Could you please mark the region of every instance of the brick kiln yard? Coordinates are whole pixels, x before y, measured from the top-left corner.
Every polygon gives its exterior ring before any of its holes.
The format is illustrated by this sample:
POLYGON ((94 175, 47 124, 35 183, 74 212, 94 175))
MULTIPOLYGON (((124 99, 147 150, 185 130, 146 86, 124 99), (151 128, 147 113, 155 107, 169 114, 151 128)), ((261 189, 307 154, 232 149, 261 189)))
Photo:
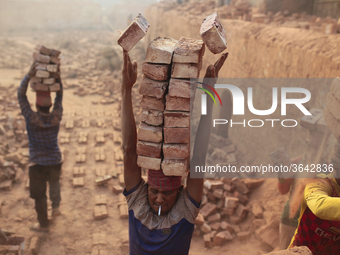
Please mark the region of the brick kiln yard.
MULTIPOLYGON (((122 154, 120 146, 120 88, 122 53, 116 44, 117 34, 107 31, 75 31, 71 32, 52 32, 42 35, 36 34, 11 35, 0 39, 0 163, 7 161, 16 164, 8 166, 17 172, 11 186, 5 185, 0 192, 0 227, 26 238, 26 248, 32 248, 31 236, 39 237, 40 245, 38 254, 50 255, 71 254, 128 254, 128 223, 124 201, 119 193, 122 186, 122 154), (33 202, 27 189, 28 172, 27 168, 28 156, 27 138, 25 134, 25 124, 16 99, 16 92, 21 80, 27 72, 32 61, 32 52, 37 43, 62 50, 61 74, 64 87, 64 112, 59 135, 59 140, 64 158, 61 182, 61 208, 62 215, 55 219, 48 234, 35 234, 29 230, 29 226, 37 220, 33 202), (95 185, 96 177, 108 174, 114 177, 102 185, 95 185)), ((307 77, 308 73, 315 77, 333 77, 340 72, 339 57, 339 35, 325 35, 319 31, 307 31, 297 28, 281 28, 285 31, 265 25, 243 21, 227 21, 223 19, 227 31, 243 31, 240 38, 246 33, 251 43, 257 38, 261 42, 248 45, 249 55, 257 65, 248 63, 243 49, 235 47, 236 39, 227 47, 230 54, 225 66, 220 73, 220 77, 276 77, 276 68, 264 68, 267 56, 261 61, 255 58, 254 48, 263 53, 267 50, 274 52, 277 46, 273 38, 279 38, 286 51, 297 56, 304 50, 310 50, 309 61, 318 60, 321 66, 327 65, 316 72, 312 73, 316 67, 307 65, 301 68, 300 76, 293 72, 303 64, 292 59, 267 59, 267 61, 278 61, 282 70, 280 77, 307 77), (303 49, 306 41, 314 43, 307 49, 303 49)), ((205 248, 203 233, 207 229, 198 224, 191 245, 190 254, 242 254, 257 255, 269 252, 278 247, 278 227, 280 214, 287 197, 279 194, 276 179, 265 179, 262 184, 246 195, 239 194, 242 187, 237 188, 235 194, 245 207, 236 214, 243 214, 244 210, 249 210, 247 217, 239 223, 237 219, 227 216, 229 210, 225 210, 221 221, 218 215, 206 208, 203 212, 208 220, 212 231, 226 229, 232 233, 233 239, 210 249, 205 248)), ((171 19, 163 11, 162 6, 158 9, 149 11, 156 13, 150 21, 152 31, 130 53, 132 59, 136 59, 139 67, 138 82, 142 77, 141 68, 144 60, 147 43, 161 34, 178 39, 182 36, 198 39, 198 32, 194 33, 190 24, 186 24, 181 32, 172 30, 168 22, 179 21, 172 26, 180 26, 185 18, 171 19), (164 26, 152 29, 153 22, 163 14, 164 26)), ((248 153, 240 135, 234 134, 231 130, 229 140, 224 142, 231 145, 230 149, 239 163, 255 164, 260 160, 268 160, 267 156, 248 153)), ((216 190, 207 183, 205 190, 205 200, 220 207, 221 195, 219 189, 226 190, 233 188, 229 181, 225 181, 216 190)), ((297 155, 299 147, 307 134, 303 129, 297 141, 287 139, 292 155, 297 155)), ((141 96, 136 85, 133 90, 134 110, 138 126, 141 96)), ((203 61, 203 69, 217 58, 207 53, 203 61)), ((35 95, 29 90, 28 97, 34 109, 35 95)), ((210 10, 206 10, 197 15, 203 18, 210 10)), ((181 15, 181 9, 172 9, 171 12, 181 15)), ((250 180, 245 180, 248 189, 252 187, 250 180)), ((211 137, 218 143, 220 139, 215 135, 211 137)), ((198 31, 201 21, 193 26, 198 31)), ((6 168, 2 167, 0 173, 4 172, 6 168)))

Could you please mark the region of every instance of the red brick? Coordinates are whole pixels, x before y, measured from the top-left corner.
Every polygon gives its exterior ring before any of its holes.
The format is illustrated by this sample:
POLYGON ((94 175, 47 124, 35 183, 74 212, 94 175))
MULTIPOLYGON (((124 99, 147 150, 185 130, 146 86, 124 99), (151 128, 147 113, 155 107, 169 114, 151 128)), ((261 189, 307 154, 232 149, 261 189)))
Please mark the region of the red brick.
POLYGON ((226 197, 225 200, 225 208, 228 208, 233 209, 237 208, 237 207, 239 203, 239 199, 234 197, 226 197))
POLYGON ((236 215, 233 215, 229 217, 230 222, 234 224, 238 224, 242 222, 243 220, 244 219, 236 215))
POLYGON ((226 239, 226 234, 225 232, 227 231, 225 231, 217 233, 213 241, 212 245, 215 246, 220 246, 224 244, 227 240, 226 239))
POLYGON ((156 64, 148 63, 144 62, 142 67, 142 71, 145 76, 153 80, 160 81, 165 81, 169 79, 170 75, 170 65, 166 64, 156 64))
POLYGON ((33 59, 38 62, 43 63, 49 63, 50 61, 50 57, 45 55, 40 54, 36 52, 34 52, 33 55, 33 59))
POLYGON ((203 41, 190 38, 186 38, 182 37, 177 43, 175 47, 173 58, 173 62, 176 63, 198 63, 202 58, 204 54, 205 47, 203 41))
POLYGON ((51 64, 46 66, 46 70, 50 72, 57 72, 58 70, 58 66, 57 65, 53 65, 51 64))
POLYGON ((214 196, 212 191, 210 191, 207 193, 207 197, 210 202, 214 202, 215 204, 216 200, 216 197, 214 196))
POLYGON ((164 111, 165 106, 165 102, 164 98, 159 99, 151 97, 145 96, 143 96, 141 101, 140 105, 143 109, 152 110, 164 111))
POLYGON ((241 232, 237 233, 237 238, 240 240, 244 240, 248 239, 251 234, 251 232, 249 231, 243 231, 245 232, 241 232))
POLYGON ((168 95, 166 95, 166 110, 171 111, 179 111, 190 112, 190 99, 185 98, 171 97, 168 95))
POLYGON ((216 12, 211 15, 207 16, 201 26, 200 30, 200 34, 204 42, 210 51, 215 54, 221 53, 223 51, 227 48, 226 39, 226 34, 224 29, 221 23, 217 17, 217 13, 216 12))
POLYGON ((217 207, 216 205, 211 203, 208 203, 204 206, 203 206, 201 210, 200 209, 200 213, 205 217, 203 218, 206 218, 216 212, 217 207))
MULTIPOLYGON (((221 229, 221 223, 219 222, 214 222, 210 224, 211 229, 214 231, 220 231, 221 229)), ((211 215, 210 217, 212 217, 211 215)))
POLYGON ((143 76, 143 78, 141 82, 140 83, 139 93, 143 95, 144 95, 157 98, 163 98, 168 86, 168 81, 158 81, 150 79, 145 76, 143 76))
POLYGON ((113 188, 112 189, 113 193, 117 195, 118 194, 122 193, 124 189, 119 185, 115 185, 111 187, 113 188))
POLYGON ((161 160, 162 159, 156 158, 152 158, 148 157, 138 156, 137 161, 138 166, 142 167, 147 169, 160 170, 161 160))
POLYGON ((204 217, 200 212, 196 218, 195 223, 195 224, 200 225, 202 225, 204 222, 204 217))
POLYGON ((162 167, 163 173, 167 176, 185 176, 187 175, 188 167, 188 161, 187 159, 183 160, 179 159, 164 159, 162 162, 162 167))
POLYGON ((241 195, 238 191, 234 191, 234 196, 239 199, 240 203, 245 204, 249 203, 248 202, 248 199, 247 195, 241 195))
POLYGON ((204 195, 203 194, 202 199, 201 205, 203 206, 208 203, 208 199, 206 195, 204 195))
POLYGON ((159 126, 163 124, 163 111, 151 110, 143 109, 140 115, 140 119, 141 121, 146 123, 147 124, 155 126, 159 126))
POLYGON ((190 98, 190 91, 191 93, 190 86, 190 80, 188 79, 181 79, 171 78, 169 84, 169 96, 174 97, 186 98, 190 98))
POLYGON ((190 143, 190 128, 164 128, 166 127, 163 128, 164 134, 164 143, 167 144, 186 144, 190 143))
POLYGON ((202 67, 202 66, 201 62, 197 64, 187 63, 174 63, 172 64, 171 77, 174 78, 198 78, 199 76, 200 71, 202 67))
POLYGON ((213 195, 218 199, 222 199, 223 195, 223 190, 221 189, 217 189, 213 191, 213 195))
POLYGON ((210 190, 221 189, 223 188, 223 183, 221 181, 207 180, 204 182, 204 186, 208 189, 210 190))
POLYGON ((146 34, 150 25, 149 24, 145 18, 140 14, 135 18, 135 19, 125 30, 117 41, 117 42, 121 47, 127 51, 130 51, 146 34))
POLYGON ((158 37, 152 41, 148 46, 146 56, 145 62, 161 64, 171 64, 173 55, 173 51, 174 51, 177 40, 171 39, 173 38, 163 37, 158 37))
POLYGON ((59 56, 61 52, 57 50, 53 49, 50 49, 50 55, 49 53, 50 56, 59 57, 59 56))
POLYGON ((240 194, 244 195, 249 193, 249 190, 245 183, 242 180, 235 178, 231 180, 233 181, 232 182, 234 186, 235 186, 237 190, 240 194))
POLYGON ((190 113, 186 112, 181 112, 165 111, 164 114, 164 127, 167 128, 173 127, 190 128, 190 113))
POLYGON ((35 70, 45 70, 43 71, 47 70, 47 64, 45 63, 38 63, 37 61, 37 67, 36 65, 35 70))
POLYGON ((49 72, 41 70, 37 70, 35 76, 39 78, 49 78, 49 72))
POLYGON ((55 83, 55 79, 53 78, 46 78, 48 79, 43 79, 43 84, 50 85, 54 84, 55 83))
POLYGON ((50 55, 51 50, 47 48, 42 45, 39 45, 39 44, 35 46, 35 50, 36 50, 40 53, 44 55, 48 55, 46 56, 50 55))
POLYGON ((223 187, 224 190, 230 192, 232 192, 234 188, 234 186, 232 185, 224 184, 223 187))
POLYGON ((211 242, 211 238, 210 234, 205 234, 203 237, 205 247, 208 248, 210 248, 212 244, 211 242))
POLYGON ((254 190, 263 184, 264 180, 265 179, 245 179, 244 182, 250 191, 253 191, 254 190))
POLYGON ((55 83, 49 86, 49 91, 52 92, 56 92, 60 90, 60 84, 59 83, 55 83))
POLYGON ((216 204, 218 209, 223 210, 224 206, 224 201, 222 200, 218 200, 216 204))
POLYGON ((220 221, 221 219, 221 215, 219 213, 215 213, 217 214, 214 214, 208 217, 207 219, 209 223, 216 222, 216 221, 220 221))
POLYGON ((221 229, 224 230, 229 231, 230 233, 234 232, 234 230, 232 226, 226 222, 224 221, 223 220, 220 224, 221 229))
POLYGON ((164 159, 187 159, 190 155, 190 148, 189 144, 163 144, 163 153, 164 159))
POLYGON ((33 83, 31 82, 30 84, 32 89, 35 91, 49 91, 49 86, 41 83, 33 83))
POLYGON ((137 141, 137 155, 154 158, 160 158, 161 156, 162 143, 153 143, 142 141, 137 141))
POLYGON ((201 231, 206 234, 210 233, 211 232, 211 228, 210 227, 207 223, 202 223, 204 224, 200 226, 201 231))
POLYGON ((57 57, 51 56, 50 58, 50 62, 56 64, 60 64, 60 59, 57 57))
POLYGON ((247 215, 249 210, 244 206, 241 204, 239 204, 235 212, 237 216, 238 216, 243 219, 246 218, 247 215))
POLYGON ((163 131, 161 127, 157 127, 149 125, 146 124, 141 122, 138 130, 137 139, 143 141, 158 143, 162 142, 163 138, 163 131))

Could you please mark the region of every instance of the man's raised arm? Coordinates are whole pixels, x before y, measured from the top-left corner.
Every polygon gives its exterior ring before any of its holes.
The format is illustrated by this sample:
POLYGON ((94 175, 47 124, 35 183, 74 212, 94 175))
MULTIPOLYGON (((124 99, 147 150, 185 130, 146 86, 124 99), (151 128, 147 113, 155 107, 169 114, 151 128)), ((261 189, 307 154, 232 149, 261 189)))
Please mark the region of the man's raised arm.
POLYGON ((122 96, 121 112, 122 142, 123 155, 124 171, 124 178, 126 191, 130 190, 140 183, 141 179, 141 168, 137 164, 137 157, 136 146, 137 138, 136 125, 133 112, 132 97, 131 99, 132 88, 136 81, 137 77, 137 65, 136 61, 131 62, 128 52, 124 50, 123 54, 124 56, 124 60, 122 74, 122 84, 121 88, 122 96))

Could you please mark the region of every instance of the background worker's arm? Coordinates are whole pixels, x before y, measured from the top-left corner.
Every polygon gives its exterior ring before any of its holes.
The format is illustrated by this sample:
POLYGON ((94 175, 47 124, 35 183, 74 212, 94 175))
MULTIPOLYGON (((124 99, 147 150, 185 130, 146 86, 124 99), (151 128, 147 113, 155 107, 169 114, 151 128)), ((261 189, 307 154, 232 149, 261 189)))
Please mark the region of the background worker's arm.
POLYGON ((123 160, 124 166, 124 178, 126 191, 130 190, 140 183, 141 179, 141 168, 137 164, 137 155, 136 148, 137 138, 136 125, 134 117, 131 93, 132 93, 132 88, 136 81, 137 77, 137 64, 135 60, 132 64, 128 54, 125 50, 123 53, 124 59, 122 74, 122 83, 121 90, 122 94, 121 115, 122 137, 123 160))
POLYGON ((35 70, 35 66, 36 68, 37 64, 35 61, 31 66, 28 73, 27 74, 22 81, 20 87, 18 88, 17 95, 18 100, 20 107, 22 113, 25 118, 28 118, 29 116, 32 112, 32 110, 27 98, 27 94, 26 96, 28 84, 31 78, 34 77, 36 71, 35 70))
POLYGON ((58 65, 58 70, 57 72, 59 76, 60 77, 56 79, 56 83, 59 83, 60 85, 60 90, 56 92, 56 96, 53 109, 53 112, 60 114, 60 118, 61 118, 63 110, 62 102, 63 96, 63 85, 60 76, 60 65, 58 65))
MULTIPOLYGON (((209 142, 212 124, 212 118, 213 100, 209 95, 207 98, 207 114, 201 116, 197 131, 195 142, 194 144, 193 157, 190 164, 197 165, 205 165, 205 163, 209 142)), ((189 173, 187 181, 187 190, 190 196, 198 203, 200 203, 202 197, 203 191, 203 186, 204 178, 191 178, 189 173)), ((214 86, 218 76, 218 73, 225 61, 228 56, 227 52, 220 57, 214 65, 208 66, 205 77, 203 83, 214 86)), ((208 90, 210 88, 204 88, 208 90)))
POLYGON ((306 186, 304 195, 308 206, 311 211, 318 217, 324 220, 336 221, 340 221, 340 197, 331 197, 332 193, 332 189, 331 185, 324 180, 320 180, 310 183, 306 186))

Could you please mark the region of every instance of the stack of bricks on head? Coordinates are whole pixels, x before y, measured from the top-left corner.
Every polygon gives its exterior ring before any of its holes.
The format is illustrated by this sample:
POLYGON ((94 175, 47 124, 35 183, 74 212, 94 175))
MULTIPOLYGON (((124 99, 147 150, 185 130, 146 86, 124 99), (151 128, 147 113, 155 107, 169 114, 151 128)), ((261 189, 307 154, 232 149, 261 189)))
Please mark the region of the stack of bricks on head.
POLYGON ((38 64, 36 67, 36 72, 35 76, 30 81, 31 88, 35 91, 46 91, 55 92, 60 90, 60 84, 56 82, 56 78, 59 78, 59 74, 57 74, 58 68, 60 61, 59 56, 61 52, 57 50, 53 49, 49 49, 41 45, 36 45, 35 50, 39 51, 33 53, 33 58, 38 64))
MULTIPOLYGON (((178 41, 174 39, 165 37, 158 37, 151 42, 148 47, 145 61, 142 67, 143 77, 140 83, 139 93, 143 95, 141 103, 142 110, 140 119, 141 119, 137 135, 137 151, 138 157, 137 162, 139 166, 146 169, 161 170, 168 176, 186 176, 189 167, 190 149, 190 96, 195 96, 196 85, 189 80, 198 78, 202 67, 202 61, 205 50, 205 44, 215 54, 220 53, 227 48, 224 29, 217 18, 216 12, 204 19, 200 33, 203 41, 189 38, 182 38, 178 41)), ((139 15, 124 32, 118 42, 127 52, 146 34, 147 30, 145 18, 139 15)))

